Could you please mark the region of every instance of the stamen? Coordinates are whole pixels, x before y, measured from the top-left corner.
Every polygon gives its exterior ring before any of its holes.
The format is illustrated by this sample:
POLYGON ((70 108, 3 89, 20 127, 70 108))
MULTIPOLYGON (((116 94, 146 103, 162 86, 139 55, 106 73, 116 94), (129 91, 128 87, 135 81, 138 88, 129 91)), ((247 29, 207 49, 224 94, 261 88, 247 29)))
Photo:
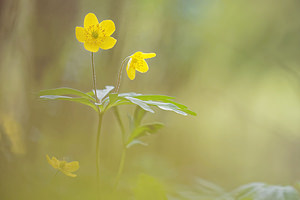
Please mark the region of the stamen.
POLYGON ((98 37, 98 32, 94 31, 92 33, 92 37, 95 39, 99 38, 98 37))

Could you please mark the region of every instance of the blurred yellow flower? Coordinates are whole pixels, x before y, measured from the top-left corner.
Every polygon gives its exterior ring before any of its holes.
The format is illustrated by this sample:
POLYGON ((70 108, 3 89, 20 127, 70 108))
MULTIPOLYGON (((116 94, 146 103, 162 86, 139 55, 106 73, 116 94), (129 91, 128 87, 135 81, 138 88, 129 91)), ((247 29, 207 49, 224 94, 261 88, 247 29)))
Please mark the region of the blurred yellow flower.
POLYGON ((71 162, 61 161, 54 157, 53 156, 51 160, 47 154, 46 157, 48 161, 48 162, 52 167, 59 170, 65 174, 66 175, 72 177, 76 177, 77 175, 71 173, 77 171, 79 168, 79 163, 80 162, 76 161, 71 162))
POLYGON ((131 55, 126 68, 128 77, 132 80, 135 78, 135 72, 136 70, 142 73, 143 73, 147 72, 149 68, 145 60, 144 59, 152 58, 156 56, 156 54, 154 53, 145 53, 138 51, 140 52, 137 52, 132 55, 131 55))
POLYGON ((76 37, 78 41, 84 43, 84 46, 86 50, 93 52, 97 52, 100 48, 106 50, 111 48, 115 45, 117 40, 111 36, 115 30, 115 25, 113 21, 111 20, 105 20, 100 23, 99 23, 97 18, 94 13, 89 13, 85 16, 84 23, 84 27, 76 27, 76 37))

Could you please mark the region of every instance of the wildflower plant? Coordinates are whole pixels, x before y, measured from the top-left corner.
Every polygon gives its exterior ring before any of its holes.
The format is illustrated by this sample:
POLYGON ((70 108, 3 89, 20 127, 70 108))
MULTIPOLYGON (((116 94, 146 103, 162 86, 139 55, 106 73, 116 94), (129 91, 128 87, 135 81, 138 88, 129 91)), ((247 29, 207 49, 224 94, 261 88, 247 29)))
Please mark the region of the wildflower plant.
MULTIPOLYGON (((91 53, 91 62, 93 78, 93 90, 86 92, 71 88, 63 87, 54 89, 42 90, 39 94, 41 99, 48 100, 62 100, 76 102, 91 107, 98 115, 98 124, 96 146, 96 159, 95 157, 97 172, 97 187, 99 190, 100 173, 99 175, 100 161, 100 145, 102 121, 104 115, 108 110, 112 110, 116 117, 116 120, 120 127, 122 135, 123 147, 121 159, 118 172, 115 179, 114 189, 116 189, 120 180, 122 174, 126 156, 127 149, 136 144, 146 144, 139 139, 145 136, 154 134, 163 127, 162 123, 155 122, 146 124, 142 124, 142 120, 147 112, 154 113, 153 107, 167 111, 171 111, 184 116, 196 114, 183 105, 174 101, 174 97, 163 95, 141 94, 133 92, 123 93, 119 93, 122 70, 127 61, 126 69, 129 79, 134 80, 136 71, 143 73, 147 72, 149 68, 145 59, 156 57, 156 53, 145 53, 138 51, 132 55, 125 58, 122 63, 118 76, 116 87, 112 86, 107 86, 103 89, 98 89, 96 83, 96 77, 94 61, 94 53, 101 49, 108 49, 113 48, 117 40, 111 36, 115 30, 115 26, 112 20, 105 20, 99 23, 97 18, 93 13, 89 13, 85 16, 84 23, 84 27, 76 27, 76 37, 78 41, 84 43, 84 48, 91 53), (131 129, 127 132, 117 108, 122 105, 132 105, 136 106, 135 112, 130 118, 131 129)), ((49 157, 47 157, 50 164, 55 168, 59 169, 55 158, 51 160, 49 157)))

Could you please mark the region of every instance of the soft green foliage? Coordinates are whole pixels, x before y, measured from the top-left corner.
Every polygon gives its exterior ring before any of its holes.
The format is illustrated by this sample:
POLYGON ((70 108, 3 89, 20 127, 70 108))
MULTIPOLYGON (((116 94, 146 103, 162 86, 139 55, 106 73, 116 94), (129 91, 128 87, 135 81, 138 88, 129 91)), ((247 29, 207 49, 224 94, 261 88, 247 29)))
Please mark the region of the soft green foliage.
POLYGON ((137 126, 132 133, 131 133, 129 138, 126 144, 127 148, 128 147, 132 146, 133 142, 136 143, 136 140, 139 138, 144 136, 148 134, 153 134, 155 133, 164 126, 162 123, 150 123, 152 124, 148 124, 137 126))
POLYGON ((108 95, 114 88, 113 86, 106 86, 106 88, 102 90, 97 90, 97 95, 100 102, 102 101, 104 97, 108 95))
POLYGON ((59 88, 55 89, 43 90, 39 93, 40 97, 45 100, 62 100, 78 102, 91 107, 96 111, 98 111, 96 106, 99 106, 101 112, 105 111, 112 107, 120 105, 128 104, 132 104, 136 105, 149 112, 154 113, 154 110, 150 107, 155 107, 159 108, 163 110, 171 111, 185 116, 189 114, 195 116, 196 114, 183 105, 172 101, 175 98, 173 97, 161 95, 145 95, 134 93, 120 93, 122 94, 111 93, 114 88, 113 86, 106 86, 106 88, 101 90, 97 90, 97 95, 100 102, 96 104, 96 100, 93 96, 94 92, 85 93, 75 89, 69 88, 59 88))
POLYGON ((135 188, 134 187, 134 192, 135 200, 167 200, 167 198, 165 190, 164 185, 155 178, 151 176, 144 174, 140 174, 135 188))
MULTIPOLYGON (((197 178, 193 183, 191 187, 186 188, 185 190, 180 189, 175 191, 175 195, 172 195, 172 199, 183 200, 299 200, 300 198, 299 193, 294 187, 290 186, 282 186, 270 185, 263 183, 252 183, 245 185, 239 187, 231 192, 228 192, 224 189, 217 185, 203 179, 197 178)), ((183 188, 182 186, 179 188, 183 188)))
POLYGON ((269 185, 262 183, 252 183, 240 187, 237 189, 232 193, 235 199, 238 200, 299 200, 300 198, 298 191, 293 187, 291 186, 279 186, 269 185))
POLYGON ((91 107, 96 111, 97 111, 97 108, 93 102, 94 101, 95 101, 94 97, 93 97, 88 94, 87 94, 75 89, 62 87, 62 88, 51 89, 45 90, 41 90, 39 93, 41 99, 46 100, 61 100, 77 102, 82 104, 87 105, 91 107), (69 96, 64 96, 67 95, 69 96))
POLYGON ((89 94, 87 94, 76 89, 64 87, 60 87, 62 88, 51 89, 45 90, 41 90, 39 93, 40 96, 55 95, 74 95, 74 96, 86 98, 94 101, 94 97, 93 97, 89 94))
MULTIPOLYGON (((85 93, 75 89, 67 88, 60 88, 40 91, 40 98, 46 100, 63 100, 77 102, 92 107, 99 115, 99 126, 97 134, 97 143, 96 147, 97 151, 96 160, 97 166, 97 170, 99 169, 99 156, 98 152, 99 146, 99 139, 103 114, 111 108, 115 108, 114 113, 116 116, 122 132, 123 150, 119 168, 114 189, 116 189, 119 183, 123 170, 125 161, 126 151, 127 149, 136 144, 148 145, 138 139, 142 137, 154 134, 165 125, 161 123, 157 122, 142 124, 142 120, 147 112, 154 113, 153 106, 164 110, 171 111, 185 116, 189 114, 192 115, 197 115, 191 111, 184 105, 174 102, 172 97, 161 95, 145 95, 134 93, 112 93, 114 86, 106 86, 105 89, 100 90, 94 89, 96 92, 91 92, 85 93), (131 105, 129 104, 136 105, 135 111, 132 117, 130 116, 129 128, 130 130, 128 135, 126 137, 126 132, 117 107, 124 104, 131 105)), ((165 200, 167 198, 162 185, 152 177, 145 175, 141 175, 134 193, 137 200, 141 199, 142 200, 152 199, 165 200)), ((97 180, 99 180, 99 173, 97 172, 97 180)))
POLYGON ((195 178, 193 182, 189 187, 185 186, 179 186, 181 187, 175 189, 174 195, 172 195, 172 199, 183 200, 234 200, 234 198, 222 188, 219 186, 213 183, 203 179, 199 178, 195 178))

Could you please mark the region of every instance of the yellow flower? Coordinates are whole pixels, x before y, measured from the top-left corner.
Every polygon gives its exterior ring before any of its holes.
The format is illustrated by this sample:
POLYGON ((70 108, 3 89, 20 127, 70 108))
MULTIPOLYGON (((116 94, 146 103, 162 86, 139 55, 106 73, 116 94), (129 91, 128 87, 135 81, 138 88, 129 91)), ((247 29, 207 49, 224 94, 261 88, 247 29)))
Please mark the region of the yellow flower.
POLYGON ((142 73, 143 73, 147 72, 149 68, 145 60, 143 59, 146 59, 151 58, 156 56, 156 54, 154 53, 143 53, 139 51, 140 52, 137 52, 132 55, 131 55, 126 68, 128 77, 132 80, 135 78, 135 72, 136 70, 142 73))
POLYGON ((51 160, 47 154, 46 157, 48 161, 48 162, 52 167, 59 170, 65 174, 66 175, 72 177, 76 177, 77 175, 71 173, 77 171, 79 168, 79 163, 80 162, 76 161, 71 162, 61 161, 54 157, 53 156, 51 160))
POLYGON ((115 25, 113 21, 111 20, 105 20, 100 23, 99 23, 97 18, 94 13, 89 13, 85 16, 84 23, 84 27, 76 27, 76 37, 78 41, 84 43, 84 46, 86 50, 93 52, 97 52, 100 48, 106 50, 111 48, 115 45, 117 40, 111 36, 115 30, 115 25))

